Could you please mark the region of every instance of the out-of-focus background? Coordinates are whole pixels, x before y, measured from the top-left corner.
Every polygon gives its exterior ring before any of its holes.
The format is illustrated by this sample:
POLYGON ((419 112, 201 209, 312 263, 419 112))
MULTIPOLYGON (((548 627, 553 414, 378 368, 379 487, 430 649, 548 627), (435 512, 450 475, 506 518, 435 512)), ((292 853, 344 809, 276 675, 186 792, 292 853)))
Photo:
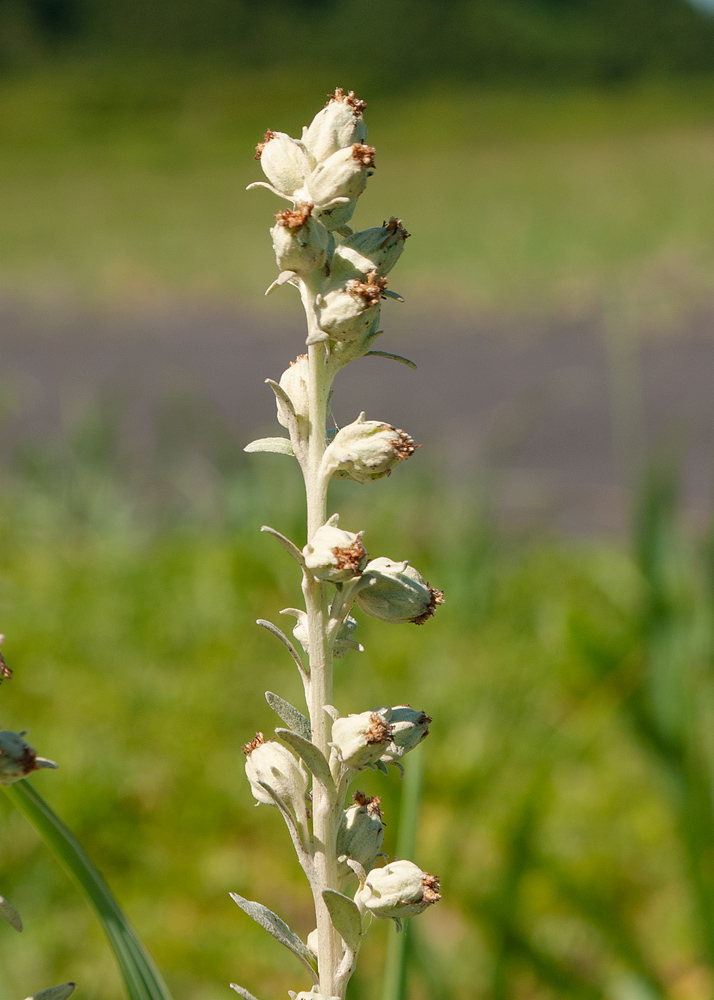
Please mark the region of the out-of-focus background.
MULTIPOLYGON (((339 377, 333 408, 338 423, 366 412, 410 431, 425 447, 390 479, 364 488, 338 483, 332 503, 352 529, 364 528, 370 553, 410 559, 448 597, 425 629, 360 622, 364 651, 338 663, 336 700, 343 712, 407 701, 435 717, 422 757, 423 783, 415 860, 443 878, 444 902, 412 923, 409 1000, 710 1000, 714 986, 714 549, 710 527, 714 394, 714 4, 681 0, 314 0, 152 0, 4 0, 0 7, 0 622, 14 679, 0 690, 0 719, 62 765, 32 780, 79 836, 112 884, 180 1000, 218 1000, 235 979, 266 1000, 306 986, 299 965, 230 903, 229 889, 267 903, 305 936, 312 928, 309 897, 274 811, 252 809, 239 747, 274 724, 261 693, 267 687, 299 702, 298 682, 281 647, 252 623, 297 602, 298 582, 285 555, 257 530, 265 522, 301 540, 302 503, 296 469, 282 456, 243 456, 244 442, 275 425, 266 376, 277 377, 303 344, 301 312, 291 288, 262 298, 275 273, 267 229, 279 207, 266 191, 243 191, 261 173, 252 151, 267 127, 298 134, 338 84, 362 96, 378 166, 354 222, 363 229, 397 214, 413 235, 390 283, 407 301, 385 303, 383 349, 413 357, 420 370, 367 358, 339 377)), ((101 931, 31 830, 0 796, 0 887, 24 915, 23 936, 0 926, 0 994, 18 998, 56 981, 76 979, 86 1000, 118 1000, 122 991, 101 931)), ((350 996, 403 1000, 381 989, 390 926, 372 928, 350 996)), ((383 797, 389 853, 396 853, 403 785, 379 774, 365 778, 364 791, 383 797)))

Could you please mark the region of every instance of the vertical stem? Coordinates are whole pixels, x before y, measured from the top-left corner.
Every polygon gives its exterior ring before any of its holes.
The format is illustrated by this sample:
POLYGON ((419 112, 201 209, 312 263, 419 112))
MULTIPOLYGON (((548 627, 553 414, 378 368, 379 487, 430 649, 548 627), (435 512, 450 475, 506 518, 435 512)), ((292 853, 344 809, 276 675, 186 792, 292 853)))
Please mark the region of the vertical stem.
MULTIPOLYGON (((340 956, 340 940, 334 929, 322 896, 322 889, 337 887, 336 837, 340 809, 333 805, 329 790, 313 776, 312 808, 315 879, 313 888, 318 936, 318 966, 321 992, 329 997, 335 995, 335 978, 340 956)), ((312 741, 329 760, 330 750, 328 744, 330 737, 329 721, 323 706, 332 703, 332 656, 327 637, 327 628, 329 619, 328 586, 306 574, 303 587, 306 606, 311 682, 309 712, 312 730, 312 741)), ((320 343, 308 346, 309 437, 305 479, 307 506, 307 541, 326 520, 327 484, 320 475, 320 467, 326 446, 327 405, 331 379, 325 363, 324 345, 320 343)), ((306 313, 309 333, 314 333, 318 329, 313 290, 304 282, 301 292, 306 313)))

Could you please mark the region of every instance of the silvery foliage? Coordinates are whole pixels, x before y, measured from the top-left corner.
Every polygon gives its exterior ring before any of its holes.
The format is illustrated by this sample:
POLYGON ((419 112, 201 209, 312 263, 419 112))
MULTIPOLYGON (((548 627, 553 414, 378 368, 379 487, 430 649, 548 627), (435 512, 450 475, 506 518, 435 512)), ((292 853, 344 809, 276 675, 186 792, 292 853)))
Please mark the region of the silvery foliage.
MULTIPOLYGON (((290 204, 276 214, 271 234, 279 274, 267 293, 287 284, 298 289, 307 318, 307 353, 300 354, 276 381, 267 379, 276 397, 278 422, 289 435, 253 441, 245 450, 284 454, 296 459, 304 478, 308 512, 306 545, 299 545, 272 528, 264 527, 296 561, 301 572, 304 608, 286 608, 283 613, 295 617, 294 643, 273 622, 258 621, 284 644, 299 672, 305 692, 307 715, 270 691, 266 701, 284 724, 268 741, 260 732, 244 746, 246 773, 255 802, 279 808, 313 895, 317 925, 304 942, 281 918, 262 905, 231 894, 240 908, 295 954, 314 982, 310 991, 290 992, 294 1000, 343 1000, 370 919, 401 919, 418 914, 440 898, 438 880, 408 860, 380 863, 384 834, 379 799, 357 791, 348 804, 348 787, 356 775, 402 767, 404 757, 428 735, 429 715, 406 705, 369 708, 342 716, 332 704, 333 660, 364 649, 352 636, 358 624, 353 609, 386 622, 424 624, 444 598, 407 562, 378 557, 369 561, 362 530, 351 530, 327 511, 328 486, 334 477, 366 484, 389 476, 417 447, 406 432, 362 414, 330 436, 327 429, 331 386, 337 372, 347 364, 371 354, 413 364, 400 356, 374 350, 383 300, 400 297, 387 288, 387 278, 402 253, 408 234, 398 218, 358 233, 347 226, 375 165, 375 149, 367 144, 362 101, 338 88, 299 139, 270 130, 255 151, 267 179, 249 186, 267 188, 290 204)), ((256 1000, 244 986, 230 985, 245 1000, 256 1000)))

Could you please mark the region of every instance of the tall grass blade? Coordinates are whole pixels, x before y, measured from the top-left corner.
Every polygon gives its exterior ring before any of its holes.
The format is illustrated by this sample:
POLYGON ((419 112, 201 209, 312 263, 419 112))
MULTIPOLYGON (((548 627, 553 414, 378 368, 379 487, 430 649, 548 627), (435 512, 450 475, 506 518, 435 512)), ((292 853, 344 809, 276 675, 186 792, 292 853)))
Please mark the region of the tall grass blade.
MULTIPOLYGON (((411 753, 405 772, 403 783, 396 854, 400 858, 412 858, 414 854, 415 837, 423 780, 422 750, 419 748, 411 753)), ((406 1000, 406 970, 411 920, 404 920, 402 932, 397 932, 396 926, 390 930, 382 993, 382 1000, 406 1000)))
POLYGON ((127 919, 102 876, 72 833, 44 801, 31 784, 24 780, 3 788, 14 805, 34 827, 96 913, 108 938, 123 977, 130 1000, 171 1000, 171 996, 160 974, 127 919))

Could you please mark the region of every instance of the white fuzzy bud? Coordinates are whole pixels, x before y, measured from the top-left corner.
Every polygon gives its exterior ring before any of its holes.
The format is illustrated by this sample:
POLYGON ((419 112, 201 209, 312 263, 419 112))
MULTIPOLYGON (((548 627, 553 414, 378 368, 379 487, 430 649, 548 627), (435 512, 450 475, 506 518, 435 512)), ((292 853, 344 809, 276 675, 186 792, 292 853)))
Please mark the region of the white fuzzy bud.
POLYGON ((355 198, 345 203, 339 203, 328 209, 320 210, 319 214, 320 220, 328 230, 332 231, 346 225, 350 222, 356 208, 358 199, 355 198))
POLYGON ((38 757, 35 750, 23 739, 24 733, 18 733, 11 731, 0 731, 0 784, 9 785, 26 777, 33 772, 42 768, 57 769, 57 763, 42 757, 38 757))
MULTIPOLYGON (((337 857, 344 855, 359 863, 367 872, 373 867, 383 845, 384 837, 384 828, 380 806, 380 799, 376 797, 369 798, 359 791, 354 793, 353 804, 344 811, 337 838, 337 857)), ((345 861, 341 863, 341 876, 348 879, 353 873, 345 861)))
POLYGON ((331 266, 333 276, 342 278, 354 275, 365 275, 372 271, 381 276, 388 274, 393 268, 401 256, 406 240, 410 235, 402 225, 401 221, 393 217, 381 227, 354 233, 345 237, 336 247, 331 266))
POLYGON ((366 105, 364 101, 357 99, 351 90, 347 95, 341 88, 337 88, 327 105, 315 116, 311 124, 303 132, 302 140, 307 150, 316 162, 322 162, 339 149, 350 146, 355 143, 363 143, 368 135, 362 114, 366 105))
MULTIPOLYGON (((352 650, 363 651, 364 647, 353 639, 353 634, 358 625, 357 620, 348 615, 340 627, 333 646, 333 657, 338 658, 343 658, 352 650)), ((309 640, 307 626, 307 616, 305 612, 297 609, 289 609, 289 613, 294 614, 297 619, 297 623, 291 632, 309 656, 309 640)))
POLYGON ((375 270, 367 274, 367 280, 351 279, 325 293, 318 302, 318 321, 321 329, 333 339, 340 341, 353 340, 364 335, 378 318, 381 300, 386 286, 386 279, 378 277, 375 270))
POLYGON ((276 214, 276 225, 270 230, 278 267, 282 271, 292 271, 299 275, 307 274, 324 266, 329 238, 328 232, 324 225, 312 216, 312 203, 299 203, 294 210, 287 209, 276 214))
POLYGON ((323 457, 322 470, 325 475, 335 475, 341 478, 350 478, 362 484, 389 475, 394 468, 413 454, 417 447, 408 434, 380 421, 367 421, 363 412, 356 421, 340 429, 328 446, 323 457))
MULTIPOLYGON (((283 373, 279 381, 280 387, 284 390, 291 401, 297 418, 307 419, 309 411, 308 380, 308 355, 299 355, 283 373)), ((278 422, 284 427, 289 427, 288 413, 286 405, 280 398, 276 397, 278 422)))
POLYGON ((261 733, 257 733, 254 739, 242 748, 246 756, 245 769, 254 798, 261 804, 276 805, 275 801, 262 784, 267 785, 285 805, 291 807, 300 822, 305 818, 305 798, 308 782, 307 774, 301 769, 295 757, 287 748, 272 740, 266 741, 261 733))
POLYGON ((367 561, 368 557, 362 543, 363 532, 356 534, 338 528, 338 515, 334 515, 327 523, 317 529, 311 541, 303 549, 305 564, 316 578, 323 581, 336 582, 344 581, 360 574, 367 561))
POLYGON ((376 762, 384 752, 391 737, 391 728, 389 724, 389 709, 384 708, 351 715, 334 720, 332 731, 332 743, 342 763, 355 770, 360 770, 376 762))
POLYGON ((374 172, 374 147, 356 143, 346 148, 339 149, 323 162, 318 164, 308 178, 306 186, 312 201, 319 207, 328 207, 337 199, 354 200, 364 191, 368 177, 374 172))
POLYGON ((429 724, 433 721, 425 712, 412 709, 410 706, 396 706, 391 709, 390 723, 392 730, 392 737, 381 759, 387 763, 400 761, 403 756, 422 742, 429 733, 429 724))
POLYGON ((412 623, 420 625, 433 616, 436 606, 443 604, 444 598, 443 593, 431 587, 415 569, 406 562, 397 563, 387 558, 381 557, 368 562, 364 572, 372 579, 371 584, 360 591, 357 598, 361 610, 369 615, 391 623, 412 623))
POLYGON ((308 157, 301 144, 285 133, 269 131, 265 133, 264 141, 256 146, 256 159, 260 160, 265 175, 276 190, 289 197, 304 185, 305 179, 310 170, 308 157))
POLYGON ((355 900, 364 906, 375 916, 382 919, 400 919, 418 914, 441 898, 439 881, 436 877, 425 872, 412 862, 405 860, 399 860, 369 872, 365 885, 356 893, 355 900))

